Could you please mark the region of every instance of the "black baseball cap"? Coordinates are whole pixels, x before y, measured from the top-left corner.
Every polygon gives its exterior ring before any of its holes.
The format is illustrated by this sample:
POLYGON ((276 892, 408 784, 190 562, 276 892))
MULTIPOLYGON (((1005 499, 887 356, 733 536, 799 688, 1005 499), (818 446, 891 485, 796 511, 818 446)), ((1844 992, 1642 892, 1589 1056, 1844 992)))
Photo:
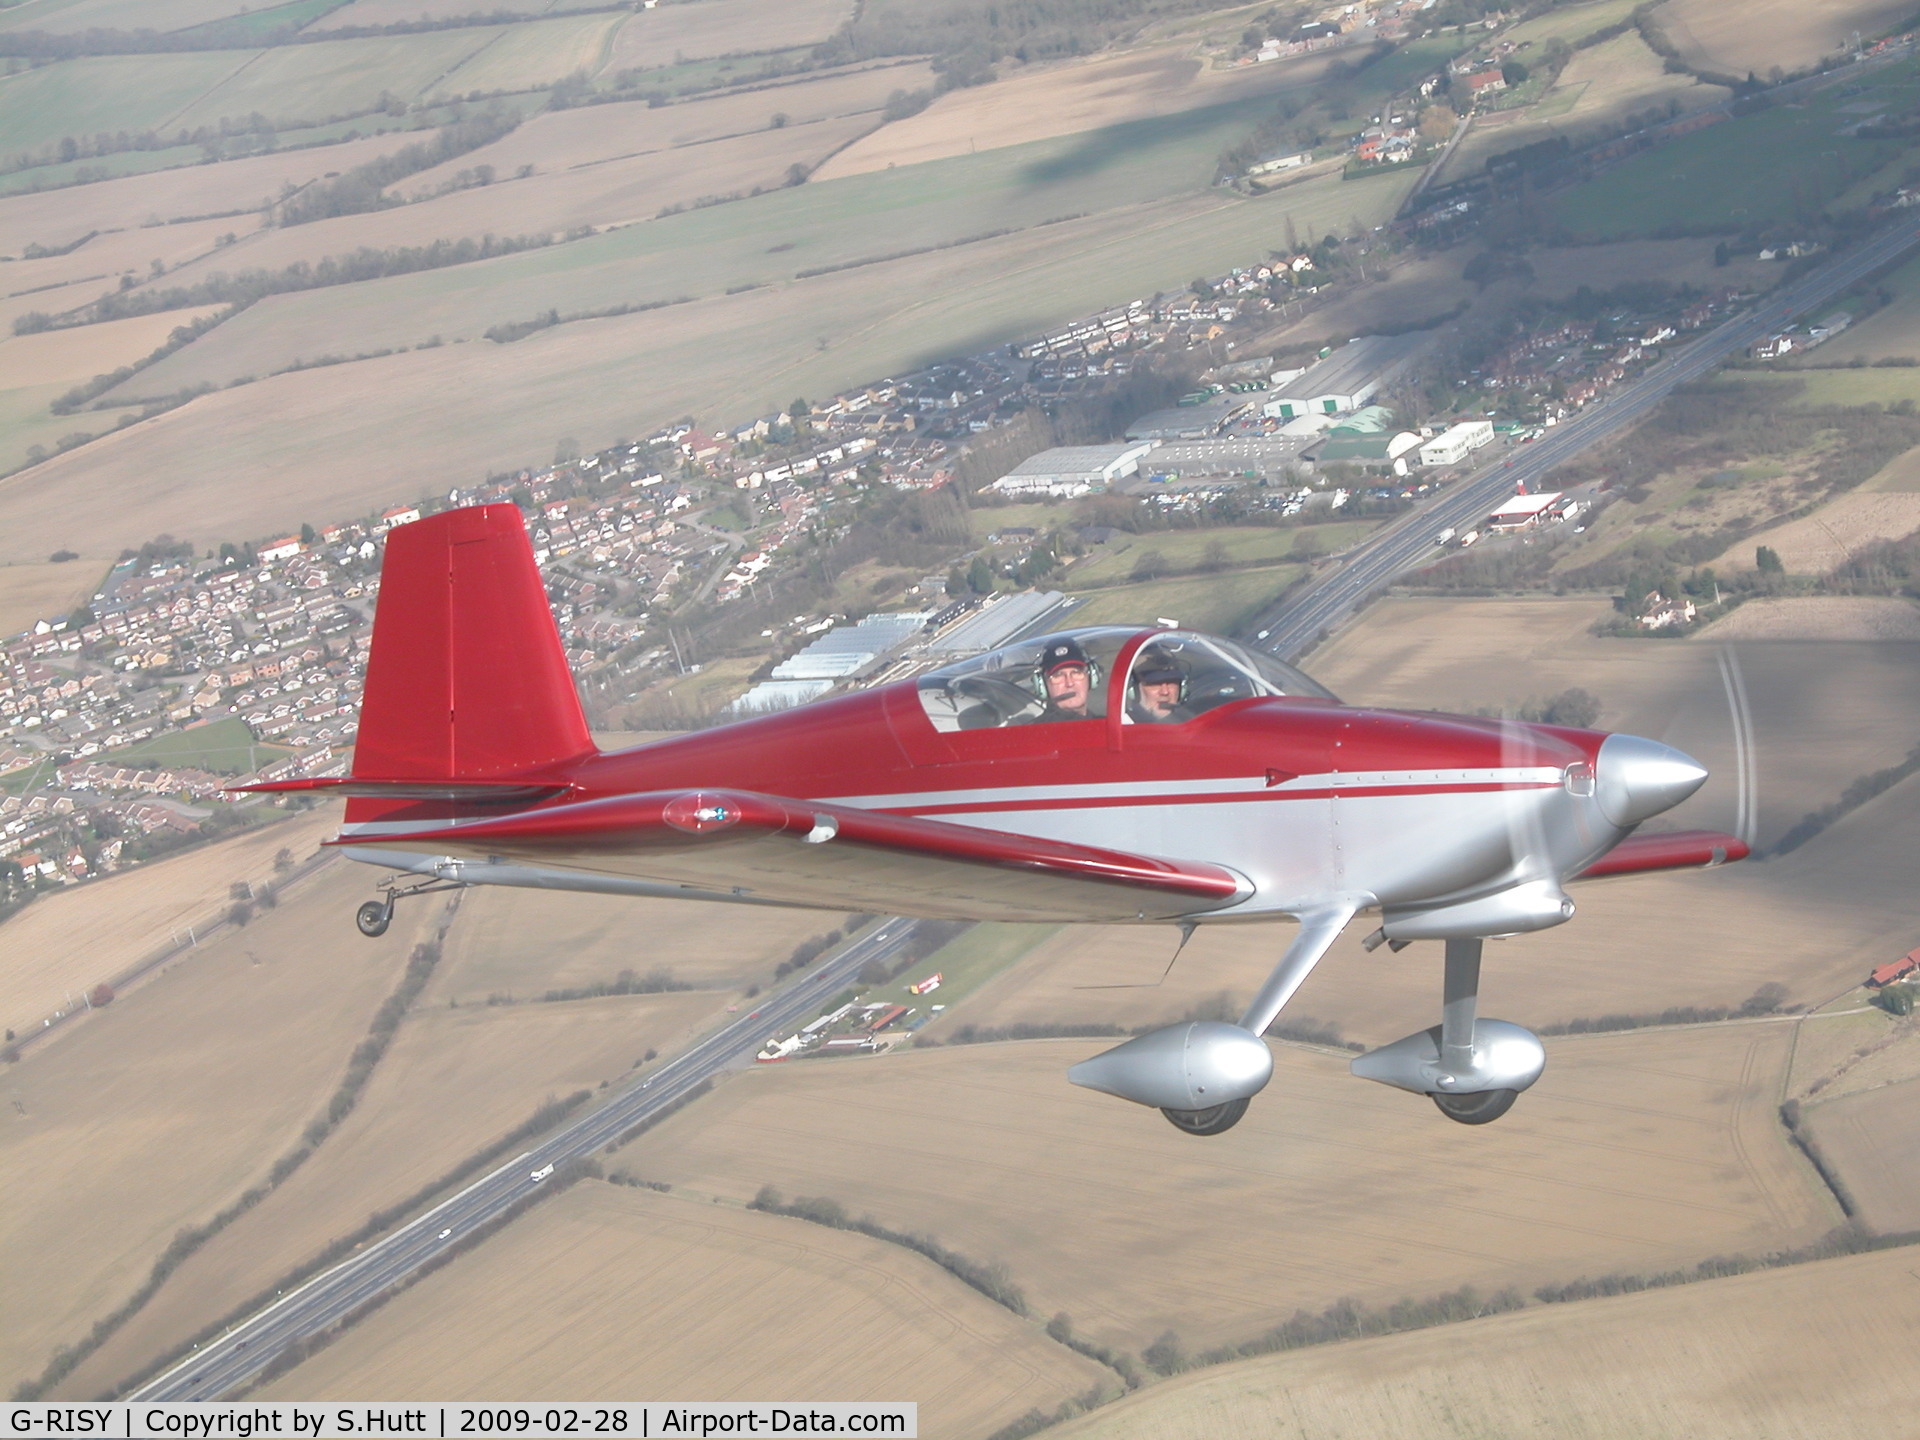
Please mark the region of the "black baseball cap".
POLYGON ((1185 680, 1184 672, 1172 661, 1159 657, 1155 657, 1142 662, 1135 672, 1135 681, 1139 684, 1179 683, 1185 680))
POLYGON ((1077 641, 1069 638, 1049 643, 1043 651, 1040 663, 1041 673, 1046 674, 1064 666, 1074 666, 1089 667, 1090 663, 1087 654, 1077 641))

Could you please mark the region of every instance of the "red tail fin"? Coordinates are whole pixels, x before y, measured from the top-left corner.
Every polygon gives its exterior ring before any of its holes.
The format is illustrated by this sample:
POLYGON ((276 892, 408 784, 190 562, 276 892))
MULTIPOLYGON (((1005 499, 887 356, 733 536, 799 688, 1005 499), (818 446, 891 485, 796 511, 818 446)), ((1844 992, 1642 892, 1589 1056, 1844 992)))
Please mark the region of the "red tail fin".
POLYGON ((388 536, 353 768, 353 776, 393 780, 468 780, 523 774, 594 750, 524 525, 515 506, 505 504, 454 510, 396 528, 388 536))

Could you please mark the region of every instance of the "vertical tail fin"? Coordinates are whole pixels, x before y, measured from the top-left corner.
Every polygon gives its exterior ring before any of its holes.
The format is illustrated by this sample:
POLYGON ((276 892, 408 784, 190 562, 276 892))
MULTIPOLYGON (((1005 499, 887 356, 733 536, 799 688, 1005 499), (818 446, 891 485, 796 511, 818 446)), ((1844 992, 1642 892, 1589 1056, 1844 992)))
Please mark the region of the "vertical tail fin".
POLYGON ((527 534, 516 506, 505 504, 453 510, 393 529, 387 541, 353 769, 354 776, 390 780, 479 779, 520 774, 590 753, 594 749, 527 534))

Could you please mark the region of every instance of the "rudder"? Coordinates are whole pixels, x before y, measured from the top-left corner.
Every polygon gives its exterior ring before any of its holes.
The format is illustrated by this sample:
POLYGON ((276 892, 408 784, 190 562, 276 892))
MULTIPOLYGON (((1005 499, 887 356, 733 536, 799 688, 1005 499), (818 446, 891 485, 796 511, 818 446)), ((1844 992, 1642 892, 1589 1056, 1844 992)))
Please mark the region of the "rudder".
POLYGON ((523 521, 515 505, 501 504, 452 510, 392 530, 388 535, 353 767, 354 777, 393 780, 460 780, 524 774, 591 753, 594 748, 523 521))

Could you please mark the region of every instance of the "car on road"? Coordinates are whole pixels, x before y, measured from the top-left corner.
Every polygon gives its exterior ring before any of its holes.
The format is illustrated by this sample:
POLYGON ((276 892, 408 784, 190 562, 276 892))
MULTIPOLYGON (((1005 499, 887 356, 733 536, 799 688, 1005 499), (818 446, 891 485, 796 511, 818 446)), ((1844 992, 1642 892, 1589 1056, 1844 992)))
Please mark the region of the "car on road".
POLYGON ((543 1167, 531 1172, 530 1178, 533 1182, 538 1183, 551 1176, 555 1167, 551 1162, 543 1167))
POLYGON ((440 1231, 437 1239, 444 1240, 450 1237, 453 1232, 450 1227, 440 1231))

